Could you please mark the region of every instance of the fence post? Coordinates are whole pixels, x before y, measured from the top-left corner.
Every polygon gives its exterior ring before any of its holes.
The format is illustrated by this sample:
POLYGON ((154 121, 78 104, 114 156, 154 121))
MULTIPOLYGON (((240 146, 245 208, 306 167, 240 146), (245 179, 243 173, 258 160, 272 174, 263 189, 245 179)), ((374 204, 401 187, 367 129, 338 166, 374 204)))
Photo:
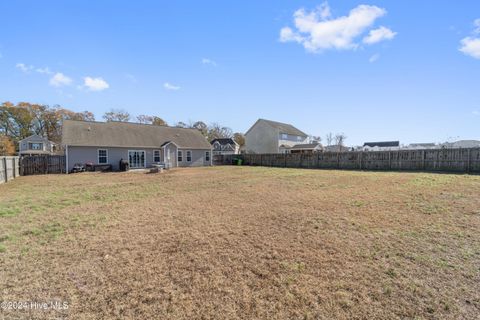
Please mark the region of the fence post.
POLYGON ((467 152, 467 165, 466 172, 468 173, 470 172, 471 162, 471 149, 469 148, 467 152))
POLYGON ((422 170, 425 170, 425 166, 426 158, 425 160, 426 154, 425 150, 422 150, 422 170))

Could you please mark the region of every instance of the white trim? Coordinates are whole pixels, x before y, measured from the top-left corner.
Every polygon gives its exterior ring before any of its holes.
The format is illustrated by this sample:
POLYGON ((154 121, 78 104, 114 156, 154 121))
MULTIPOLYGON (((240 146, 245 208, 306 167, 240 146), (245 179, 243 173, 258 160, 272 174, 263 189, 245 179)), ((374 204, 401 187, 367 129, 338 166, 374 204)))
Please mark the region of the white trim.
POLYGON ((108 164, 108 149, 104 148, 98 148, 97 151, 97 163, 100 164, 108 164), (106 162, 104 163, 100 163, 99 157, 100 159, 99 151, 101 150, 105 150, 106 152, 106 162))
POLYGON ((177 149, 177 167, 179 162, 184 162, 183 158, 184 160, 183 154, 183 150, 177 149), (181 153, 181 160, 179 160, 179 153, 181 153))
POLYGON ((130 168, 134 169, 139 168, 146 168, 146 151, 144 150, 133 149, 131 150, 127 150, 127 157, 129 164, 130 168), (144 163, 143 167, 131 167, 130 164, 130 158, 129 153, 132 152, 143 152, 144 154, 144 163))
POLYGON ((154 149, 153 152, 153 161, 154 163, 159 162, 161 162, 161 150, 157 149, 154 149), (158 150, 158 155, 159 161, 155 161, 155 152, 157 152, 158 150))
POLYGON ((193 156, 193 154, 191 150, 186 150, 186 162, 192 162, 193 156), (190 160, 188 160, 188 153, 190 153, 190 160))

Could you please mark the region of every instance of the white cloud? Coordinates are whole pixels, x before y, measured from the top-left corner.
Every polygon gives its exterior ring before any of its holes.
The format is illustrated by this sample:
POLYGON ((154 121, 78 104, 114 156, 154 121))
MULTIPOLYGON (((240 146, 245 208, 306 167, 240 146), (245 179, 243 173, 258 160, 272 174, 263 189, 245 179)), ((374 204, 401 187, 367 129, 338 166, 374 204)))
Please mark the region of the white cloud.
POLYGON ((336 18, 332 18, 329 5, 325 2, 314 10, 309 12, 302 8, 296 11, 293 16, 296 31, 289 27, 282 28, 280 32, 280 42, 296 42, 302 44, 307 51, 314 52, 319 52, 330 49, 345 50, 351 50, 357 48, 356 38, 372 26, 377 19, 383 16, 387 13, 385 9, 369 5, 360 5, 352 9, 347 16, 343 16, 336 18))
POLYGON ((109 84, 102 78, 100 77, 96 78, 88 77, 84 77, 84 86, 88 88, 88 90, 93 91, 102 91, 109 88, 109 84))
POLYGON ((49 82, 51 86, 59 87, 64 86, 70 85, 72 83, 72 79, 68 77, 61 73, 57 72, 50 80, 49 82))
POLYGON ((391 40, 395 37, 397 33, 392 31, 392 30, 383 26, 382 26, 377 29, 371 30, 367 36, 363 38, 363 42, 367 44, 373 44, 386 40, 391 40))
POLYGON ((217 63, 216 62, 212 60, 207 58, 203 58, 201 62, 203 63, 201 64, 208 65, 217 66, 217 63))
POLYGON ((476 36, 480 34, 480 19, 476 19, 473 24, 476 28, 472 31, 475 36, 470 37, 471 36, 463 38, 460 42, 461 46, 458 50, 462 52, 465 54, 477 59, 480 59, 480 38, 476 36))
POLYGON ((380 54, 376 54, 372 55, 369 59, 369 62, 372 63, 376 62, 380 57, 380 54))
POLYGON ((474 28, 474 33, 479 34, 480 32, 480 17, 478 20, 477 18, 474 22, 475 30, 474 28))
POLYGON ((164 83, 164 88, 167 90, 179 90, 180 88, 181 87, 177 86, 171 84, 167 82, 164 83))
POLYGON ((467 37, 461 40, 461 46, 459 50, 465 54, 477 59, 480 59, 480 38, 467 37))
POLYGON ((30 65, 27 65, 23 63, 17 63, 16 66, 16 68, 20 69, 23 72, 27 73, 31 71, 31 70, 35 68, 34 67, 30 65))
POLYGON ((36 68, 35 71, 42 74, 53 74, 53 72, 47 67, 43 68, 36 68))

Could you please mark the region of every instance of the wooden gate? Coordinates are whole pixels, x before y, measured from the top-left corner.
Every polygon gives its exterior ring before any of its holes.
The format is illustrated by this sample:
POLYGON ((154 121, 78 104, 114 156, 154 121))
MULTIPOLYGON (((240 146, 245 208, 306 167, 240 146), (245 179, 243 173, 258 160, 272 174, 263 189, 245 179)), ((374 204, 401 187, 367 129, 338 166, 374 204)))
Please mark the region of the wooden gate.
POLYGON ((26 156, 21 158, 20 163, 21 170, 20 171, 21 175, 49 174, 65 173, 66 160, 64 155, 39 155, 37 156, 26 156))

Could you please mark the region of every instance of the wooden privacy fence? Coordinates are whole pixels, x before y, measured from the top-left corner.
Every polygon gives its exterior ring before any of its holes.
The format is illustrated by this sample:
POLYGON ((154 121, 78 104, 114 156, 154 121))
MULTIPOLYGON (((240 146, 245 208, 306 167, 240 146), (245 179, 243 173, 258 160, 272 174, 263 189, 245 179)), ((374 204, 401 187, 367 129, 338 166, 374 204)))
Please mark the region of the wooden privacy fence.
POLYGON ((14 179, 20 175, 19 168, 20 168, 19 161, 19 157, 15 156, 1 156, 0 159, 0 184, 14 179))
POLYGON ((363 170, 387 170, 430 171, 480 173, 480 148, 439 149, 417 150, 382 151, 354 152, 327 152, 304 154, 258 154, 224 155, 220 159, 216 159, 215 164, 233 164, 235 159, 242 159, 244 165, 298 168, 350 169, 363 170))
POLYGON ((64 173, 66 172, 66 161, 64 155, 38 155, 34 156, 26 156, 21 158, 20 161, 21 170, 20 171, 21 175, 49 174, 64 173))

